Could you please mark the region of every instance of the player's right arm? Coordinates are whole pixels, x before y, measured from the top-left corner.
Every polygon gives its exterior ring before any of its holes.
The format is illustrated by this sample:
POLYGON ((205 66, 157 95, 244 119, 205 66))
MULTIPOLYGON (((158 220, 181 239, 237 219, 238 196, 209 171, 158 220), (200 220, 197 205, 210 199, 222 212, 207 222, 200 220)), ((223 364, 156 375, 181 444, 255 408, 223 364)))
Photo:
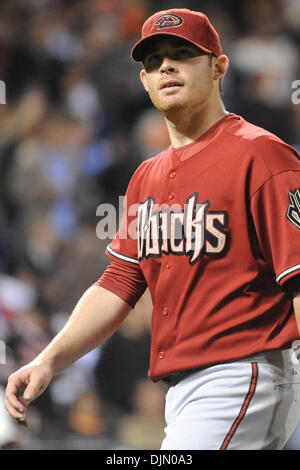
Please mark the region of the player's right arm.
POLYGON ((54 376, 70 365, 78 359, 102 343, 116 331, 131 310, 131 306, 114 293, 94 284, 86 291, 77 304, 65 326, 54 338, 50 343, 34 360, 11 375, 8 380, 5 399, 5 406, 11 416, 26 424, 26 408, 31 402, 44 392, 54 376))
POLYGON ((151 159, 142 163, 133 176, 126 191, 126 205, 124 201, 124 213, 120 228, 111 245, 114 254, 106 253, 113 261, 96 283, 88 289, 78 302, 66 325, 55 337, 51 342, 32 362, 18 370, 9 377, 6 392, 5 407, 14 418, 26 423, 26 409, 28 404, 44 392, 55 374, 60 372, 84 355, 102 343, 116 331, 146 289, 146 283, 137 258, 136 225, 136 213, 129 214, 131 207, 136 207, 136 201, 141 200, 137 192, 142 185, 142 178, 150 163, 151 159))

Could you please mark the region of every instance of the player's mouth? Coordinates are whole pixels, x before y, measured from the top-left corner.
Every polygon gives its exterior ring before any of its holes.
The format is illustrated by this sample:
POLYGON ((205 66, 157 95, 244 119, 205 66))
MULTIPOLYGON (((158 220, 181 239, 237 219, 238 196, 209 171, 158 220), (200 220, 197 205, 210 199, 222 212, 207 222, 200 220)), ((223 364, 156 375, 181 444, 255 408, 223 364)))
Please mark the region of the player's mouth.
POLYGON ((163 90, 169 93, 169 92, 173 92, 177 90, 181 87, 183 86, 183 84, 176 80, 169 80, 162 82, 160 85, 160 90, 163 90))

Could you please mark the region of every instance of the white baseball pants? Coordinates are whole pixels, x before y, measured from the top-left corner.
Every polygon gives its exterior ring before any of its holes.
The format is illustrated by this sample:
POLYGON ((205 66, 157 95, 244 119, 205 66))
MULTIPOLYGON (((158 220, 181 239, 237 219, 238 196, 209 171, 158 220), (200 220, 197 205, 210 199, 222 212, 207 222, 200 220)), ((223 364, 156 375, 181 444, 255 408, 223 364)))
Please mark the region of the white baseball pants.
POLYGON ((300 366, 295 351, 300 347, 296 344, 291 350, 267 352, 236 361, 216 365, 196 371, 175 385, 171 386, 166 393, 166 404, 165 413, 166 425, 165 432, 166 436, 160 450, 281 450, 293 432, 300 418, 300 366))

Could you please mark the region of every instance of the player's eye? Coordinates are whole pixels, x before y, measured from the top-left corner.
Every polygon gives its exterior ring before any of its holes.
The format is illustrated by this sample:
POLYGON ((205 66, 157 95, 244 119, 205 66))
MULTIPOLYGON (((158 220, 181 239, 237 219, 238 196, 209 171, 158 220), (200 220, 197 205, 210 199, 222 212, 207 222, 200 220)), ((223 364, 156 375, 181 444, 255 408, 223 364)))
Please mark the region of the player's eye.
POLYGON ((190 49, 186 48, 181 48, 179 49, 174 53, 175 57, 180 57, 178 58, 185 57, 190 57, 192 55, 192 51, 190 49))
MULTIPOLYGON (((179 47, 171 51, 165 55, 173 60, 182 60, 190 58, 199 55, 199 49, 183 46, 184 47, 179 47)), ((157 52, 154 52, 147 55, 144 60, 144 66, 147 72, 152 71, 160 67, 163 60, 163 55, 157 52)))
POLYGON ((151 70, 157 67, 161 64, 162 60, 162 59, 161 55, 155 53, 147 56, 146 57, 144 61, 144 66, 147 71, 151 70))

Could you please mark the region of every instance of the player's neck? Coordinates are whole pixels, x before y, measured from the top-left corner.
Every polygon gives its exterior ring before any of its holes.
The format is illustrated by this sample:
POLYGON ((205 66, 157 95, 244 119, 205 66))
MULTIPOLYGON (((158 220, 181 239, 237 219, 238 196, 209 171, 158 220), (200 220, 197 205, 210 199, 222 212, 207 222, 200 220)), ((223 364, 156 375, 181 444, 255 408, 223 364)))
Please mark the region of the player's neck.
POLYGON ((178 148, 189 144, 196 140, 227 114, 224 105, 221 100, 220 100, 217 106, 198 109, 193 112, 191 110, 179 111, 165 117, 166 123, 167 125, 171 143, 174 148, 178 148))

